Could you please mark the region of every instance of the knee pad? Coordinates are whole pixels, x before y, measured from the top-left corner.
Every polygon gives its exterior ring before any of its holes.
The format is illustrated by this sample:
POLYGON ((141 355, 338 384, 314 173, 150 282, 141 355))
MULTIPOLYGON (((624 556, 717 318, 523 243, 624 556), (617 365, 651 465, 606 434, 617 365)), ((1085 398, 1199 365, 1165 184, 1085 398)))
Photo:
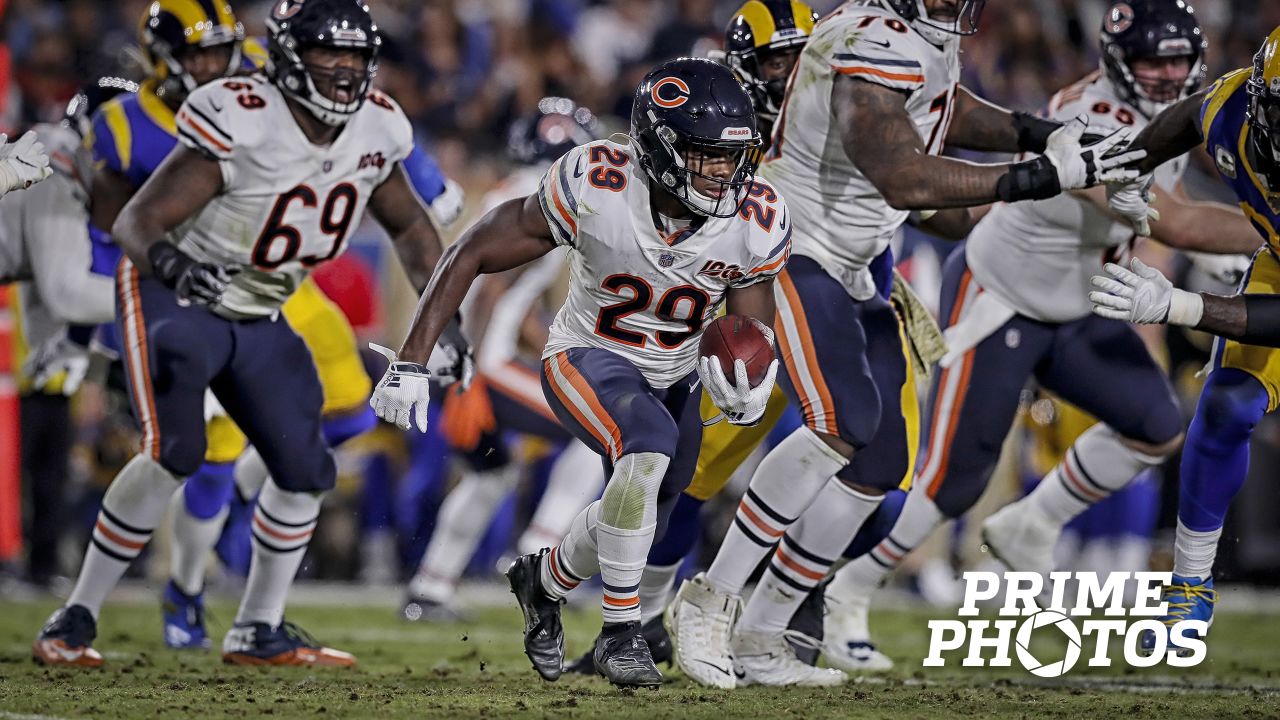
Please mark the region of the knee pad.
POLYGON ((656 503, 659 487, 670 462, 669 456, 651 452, 625 454, 617 463, 600 501, 599 518, 601 523, 614 528, 636 530, 654 525, 656 521, 656 503))
POLYGON ((1247 439, 1267 410, 1269 399, 1266 389, 1257 379, 1245 372, 1231 368, 1223 368, 1213 372, 1206 383, 1199 402, 1195 422, 1203 428, 1198 439, 1199 444, 1224 451, 1247 439))
POLYGON ((194 517, 201 520, 209 520, 216 516, 230 502, 234 488, 234 463, 206 463, 188 478, 183 487, 185 509, 194 517))

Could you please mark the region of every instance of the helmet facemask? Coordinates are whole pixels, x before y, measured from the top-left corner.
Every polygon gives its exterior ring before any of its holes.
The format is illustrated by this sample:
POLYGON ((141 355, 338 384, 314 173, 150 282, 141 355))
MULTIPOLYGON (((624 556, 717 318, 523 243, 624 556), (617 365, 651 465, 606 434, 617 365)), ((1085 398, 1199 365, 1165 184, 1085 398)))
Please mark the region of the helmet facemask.
POLYGON ((726 63, 751 95, 758 120, 772 124, 778 116, 785 94, 789 73, 766 81, 764 64, 771 58, 781 54, 791 52, 795 57, 793 64, 798 61, 798 54, 808 36, 783 45, 760 48, 742 52, 730 52, 726 54, 726 63))
POLYGON ((1150 59, 1184 58, 1188 59, 1188 71, 1183 78, 1142 79, 1132 63, 1143 58, 1124 58, 1116 45, 1106 49, 1113 82, 1121 96, 1147 118, 1152 118, 1171 105, 1191 95, 1201 86, 1206 70, 1200 54, 1189 40, 1179 38, 1161 41, 1161 53, 1150 59), (1166 53, 1164 47, 1167 43, 1169 48, 1166 53))
POLYGON ((640 136, 639 141, 647 147, 647 160, 644 164, 649 175, 690 210, 700 215, 721 218, 731 217, 737 213, 754 178, 756 168, 755 149, 760 145, 759 135, 753 132, 748 138, 716 140, 693 138, 683 139, 667 125, 658 123, 640 136), (711 165, 732 167, 732 172, 726 180, 721 173, 711 174, 711 165), (703 184, 708 192, 699 191, 697 184, 703 184))
POLYGON ((207 31, 200 43, 176 48, 157 38, 152 38, 148 46, 152 61, 163 66, 162 79, 156 93, 180 102, 201 85, 182 63, 184 54, 195 51, 226 47, 230 50, 226 68, 216 77, 227 77, 236 73, 242 62, 241 43, 244 33, 238 22, 234 28, 216 26, 207 31))
POLYGON ((935 45, 943 45, 958 37, 972 35, 977 32, 980 16, 987 0, 960 0, 956 9, 954 17, 937 17, 931 16, 926 4, 926 0, 890 0, 889 5, 924 38, 935 45))
POLYGON ((1265 186, 1268 202, 1274 209, 1280 202, 1280 93, 1271 93, 1268 88, 1259 88, 1251 78, 1247 88, 1250 96, 1249 109, 1247 115, 1249 127, 1249 146, 1254 160, 1252 164, 1258 180, 1265 186))

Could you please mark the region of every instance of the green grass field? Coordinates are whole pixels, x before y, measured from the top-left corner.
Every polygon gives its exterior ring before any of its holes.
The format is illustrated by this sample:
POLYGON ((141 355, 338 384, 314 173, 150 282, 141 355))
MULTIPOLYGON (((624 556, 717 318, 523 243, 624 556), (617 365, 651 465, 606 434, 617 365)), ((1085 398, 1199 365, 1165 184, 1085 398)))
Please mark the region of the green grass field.
MULTIPOLYGON (((1062 718, 1162 717, 1175 718, 1280 717, 1280 623, 1273 614, 1221 614, 1214 626, 1209 658, 1197 668, 1137 670, 1083 668, 1084 662, 1063 679, 1038 680, 1018 666, 997 670, 959 667, 960 656, 950 655, 946 669, 923 669, 920 664, 928 649, 927 619, 947 614, 928 610, 873 611, 872 620, 880 644, 899 663, 893 673, 828 690, 748 688, 727 693, 693 686, 674 669, 659 691, 620 691, 597 679, 567 678, 553 684, 540 682, 521 653, 518 612, 512 606, 476 610, 474 622, 446 625, 408 625, 396 619, 388 598, 370 597, 370 606, 305 606, 289 616, 329 644, 354 652, 361 662, 357 670, 319 671, 295 668, 232 668, 221 665, 217 653, 175 652, 162 648, 156 604, 108 604, 96 645, 107 656, 108 666, 98 672, 40 668, 30 661, 29 643, 56 601, 0 603, 0 718, 94 717, 99 718, 348 717, 381 719, 420 717, 647 718, 926 718, 977 717, 1062 718)), ((598 611, 571 611, 567 618, 570 654, 580 652, 594 635, 598 611)), ((213 606, 212 628, 219 638, 235 607, 221 602, 213 606)))

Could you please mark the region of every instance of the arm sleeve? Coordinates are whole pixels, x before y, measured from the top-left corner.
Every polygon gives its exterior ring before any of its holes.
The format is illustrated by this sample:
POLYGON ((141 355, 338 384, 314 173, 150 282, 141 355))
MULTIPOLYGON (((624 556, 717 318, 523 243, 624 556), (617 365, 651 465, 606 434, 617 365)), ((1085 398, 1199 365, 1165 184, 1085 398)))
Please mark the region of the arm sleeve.
POLYGON ((429 204, 446 191, 445 176, 434 159, 419 146, 415 144, 413 148, 403 162, 404 169, 411 183, 415 190, 425 203, 429 204))
POLYGON ((26 191, 23 234, 31 259, 34 281, 51 312, 61 321, 73 324, 97 324, 109 322, 114 318, 114 284, 112 278, 91 272, 92 254, 86 213, 76 197, 68 179, 58 176, 30 188, 26 191))
POLYGON ((1280 295, 1244 295, 1246 307, 1246 329, 1244 334, 1236 340, 1242 344, 1273 348, 1280 347, 1280 295))
POLYGON ((552 164, 540 182, 538 193, 540 205, 558 245, 576 247, 579 216, 578 198, 581 194, 581 179, 584 174, 583 163, 583 149, 579 146, 552 164))
POLYGON ((848 38, 848 42, 835 44, 828 56, 828 63, 835 72, 851 77, 885 86, 895 90, 911 93, 923 87, 925 80, 922 64, 912 56, 909 39, 902 34, 888 29, 886 23, 876 22, 848 38))

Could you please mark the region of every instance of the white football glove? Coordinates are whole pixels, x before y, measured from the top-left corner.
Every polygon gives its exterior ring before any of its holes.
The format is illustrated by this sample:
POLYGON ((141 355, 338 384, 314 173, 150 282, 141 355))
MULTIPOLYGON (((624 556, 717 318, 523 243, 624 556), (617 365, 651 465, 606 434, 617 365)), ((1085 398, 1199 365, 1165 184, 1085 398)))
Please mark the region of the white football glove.
POLYGON ((430 210, 441 227, 447 228, 455 223, 461 216, 465 208, 465 195, 461 186, 453 180, 446 178, 444 191, 430 203, 430 210))
POLYGON ((736 384, 731 384, 724 374, 720 361, 713 357, 700 357, 698 370, 699 375, 713 402, 731 424, 749 426, 758 423, 763 415, 773 387, 778 364, 776 358, 772 361, 765 377, 760 384, 752 388, 748 380, 745 362, 739 359, 734 362, 736 384))
POLYGON ((425 433, 427 429, 430 391, 430 373, 425 366, 415 363, 397 361, 395 352, 385 347, 370 342, 369 347, 391 361, 388 369, 373 391, 369 403, 378 417, 407 431, 415 421, 414 409, 416 405, 416 425, 419 431, 425 433))
POLYGON ((32 385, 35 390, 57 392, 68 397, 74 395, 86 376, 90 365, 90 353, 88 348, 59 335, 51 338, 34 351, 28 361, 27 371, 32 378, 32 385))
POLYGON ((15 143, 7 143, 8 136, 0 133, 0 195, 15 190, 24 189, 50 176, 52 172, 44 145, 38 140, 35 131, 28 131, 15 143))
POLYGON ((1190 327, 1198 324, 1203 313, 1203 300, 1200 295, 1178 289, 1156 269, 1148 267, 1135 257, 1130 263, 1131 270, 1109 262, 1103 267, 1110 277, 1096 275, 1091 278, 1091 285, 1100 289, 1089 293, 1094 313, 1103 317, 1128 321, 1138 324, 1156 324, 1165 323, 1190 327))
POLYGON ((1109 208, 1126 219, 1137 235, 1147 237, 1151 235, 1150 220, 1159 220, 1159 212, 1150 205, 1154 198, 1150 190, 1154 177, 1149 173, 1129 183, 1119 184, 1110 183, 1105 186, 1109 208))
POLYGON ((1090 187, 1102 182, 1131 182, 1139 177, 1139 171, 1123 167, 1146 157, 1145 149, 1125 150, 1124 146, 1130 138, 1128 130, 1118 129, 1095 143, 1083 147, 1080 142, 1087 124, 1087 117, 1082 115, 1069 121, 1049 135, 1044 154, 1057 172, 1061 191, 1090 187))

